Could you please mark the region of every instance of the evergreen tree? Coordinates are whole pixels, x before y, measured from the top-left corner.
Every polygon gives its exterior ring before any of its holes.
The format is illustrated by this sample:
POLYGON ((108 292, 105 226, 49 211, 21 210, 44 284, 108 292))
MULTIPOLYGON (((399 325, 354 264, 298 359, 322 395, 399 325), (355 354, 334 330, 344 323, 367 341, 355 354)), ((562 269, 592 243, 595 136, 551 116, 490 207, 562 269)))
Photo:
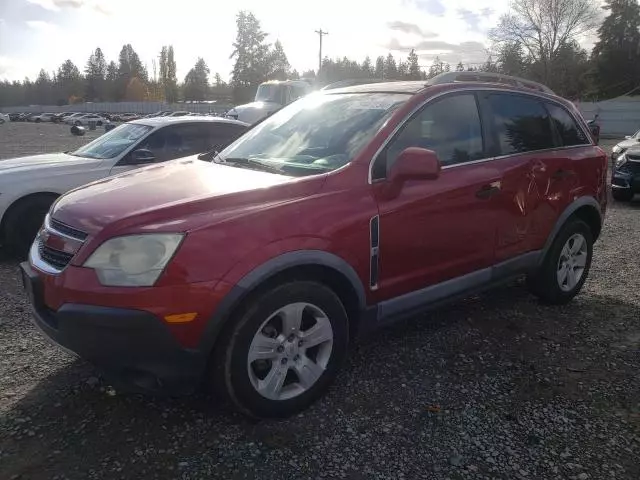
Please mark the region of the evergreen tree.
POLYGON ((276 40, 273 50, 269 53, 268 66, 269 71, 267 77, 268 79, 281 80, 286 80, 289 76, 291 68, 281 42, 276 40))
POLYGON ((207 94, 209 90, 209 83, 208 78, 210 71, 204 60, 199 57, 195 65, 188 73, 185 78, 184 87, 184 99, 190 101, 202 101, 207 99, 207 94))
POLYGON ((379 56, 376 60, 376 62, 374 74, 374 78, 379 79, 385 78, 384 77, 384 58, 383 56, 379 56))
POLYGON ((269 45, 265 43, 267 34, 262 31, 259 20, 250 12, 240 11, 236 17, 237 32, 236 39, 233 45, 233 51, 230 58, 234 58, 235 62, 232 73, 232 84, 234 91, 234 98, 237 103, 241 103, 251 100, 258 86, 266 78, 268 63, 269 45))
POLYGON ((420 73, 419 60, 417 55, 414 49, 412 49, 408 57, 408 78, 414 80, 420 80, 420 73))
POLYGON ((100 48, 96 48, 89 58, 85 68, 86 83, 85 92, 85 99, 88 101, 101 101, 106 98, 105 85, 105 80, 107 72, 107 67, 106 60, 103 53, 100 48))
POLYGON ((397 66, 395 59, 390 52, 384 61, 383 78, 388 79, 396 79, 398 74, 397 66))
POLYGON ((601 97, 610 98, 621 95, 632 90, 640 84, 640 6, 636 0, 607 0, 604 7, 609 13, 598 30, 599 38, 594 47, 592 54, 592 59, 594 64, 595 82, 596 89, 601 97))

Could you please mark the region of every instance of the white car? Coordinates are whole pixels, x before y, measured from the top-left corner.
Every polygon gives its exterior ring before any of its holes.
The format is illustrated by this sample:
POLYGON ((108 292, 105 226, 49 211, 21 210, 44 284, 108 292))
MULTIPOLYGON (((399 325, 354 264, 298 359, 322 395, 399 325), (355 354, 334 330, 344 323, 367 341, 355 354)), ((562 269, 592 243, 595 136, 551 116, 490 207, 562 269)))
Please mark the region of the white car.
POLYGON ((143 166, 210 151, 221 149, 247 131, 248 124, 228 119, 200 117, 184 117, 168 118, 162 117, 137 120, 123 124, 99 137, 88 144, 72 152, 46 154, 0 161, 0 241, 16 253, 24 255, 40 227, 47 212, 57 197, 79 186, 143 166))
POLYGON ((52 122, 54 115, 53 113, 44 113, 33 117, 31 117, 30 121, 33 122, 39 123, 44 122, 52 122))
POLYGON ((89 121, 95 121, 97 126, 102 126, 110 121, 101 116, 96 114, 84 114, 77 116, 70 116, 65 119, 65 123, 72 125, 83 126, 89 125, 89 121))
POLYGON ((0 113, 0 124, 2 124, 10 121, 10 118, 8 114, 0 113))
POLYGON ((616 159, 632 146, 640 145, 640 131, 637 131, 636 133, 630 136, 626 136, 624 140, 615 145, 612 150, 612 158, 616 159))
POLYGON ((231 118, 242 121, 249 124, 253 124, 274 113, 286 105, 304 96, 311 91, 311 86, 305 81, 290 81, 271 81, 260 84, 256 93, 254 102, 234 107, 224 114, 227 118, 231 118))

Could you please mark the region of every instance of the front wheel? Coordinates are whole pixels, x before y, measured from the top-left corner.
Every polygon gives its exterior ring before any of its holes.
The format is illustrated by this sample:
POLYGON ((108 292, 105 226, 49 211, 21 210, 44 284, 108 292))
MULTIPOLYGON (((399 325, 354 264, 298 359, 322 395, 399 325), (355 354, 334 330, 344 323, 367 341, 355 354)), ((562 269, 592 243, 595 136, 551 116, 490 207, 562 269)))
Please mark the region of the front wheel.
POLYGON ((45 217, 56 197, 47 195, 43 195, 24 199, 10 208, 6 216, 4 232, 4 238, 7 246, 12 253, 21 258, 25 258, 37 234, 43 223, 45 217))
POLYGON ((224 391, 233 404, 242 412, 250 416, 261 418, 290 416, 306 408, 324 394, 335 377, 347 352, 349 332, 347 314, 338 296, 325 285, 310 281, 298 281, 277 286, 254 299, 237 318, 230 320, 236 322, 224 338, 213 356, 213 379, 215 389, 224 391))
POLYGON ((543 301, 550 304, 565 304, 578 294, 587 278, 592 259, 593 247, 593 236, 588 224, 578 219, 571 219, 559 232, 548 251, 538 271, 530 275, 527 279, 529 290, 543 301))

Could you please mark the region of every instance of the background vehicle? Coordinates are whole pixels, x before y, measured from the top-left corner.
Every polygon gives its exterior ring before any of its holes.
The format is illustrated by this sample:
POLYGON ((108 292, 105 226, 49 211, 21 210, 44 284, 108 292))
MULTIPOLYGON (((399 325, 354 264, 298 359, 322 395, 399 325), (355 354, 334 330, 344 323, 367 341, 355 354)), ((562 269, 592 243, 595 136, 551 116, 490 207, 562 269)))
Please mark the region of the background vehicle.
POLYGON ((0 241, 18 253, 25 251, 34 237, 52 203, 59 195, 84 184, 139 167, 211 150, 215 147, 221 148, 245 132, 248 125, 227 119, 191 118, 147 119, 124 124, 104 134, 85 146, 73 152, 50 154, 4 160, 0 164, 0 241))
POLYGON ((595 144, 583 119, 574 106, 537 83, 501 75, 451 72, 424 82, 403 82, 353 86, 302 98, 261 122, 207 163, 185 159, 77 189, 61 198, 54 206, 22 272, 40 326, 51 338, 103 368, 107 374, 143 389, 161 388, 185 392, 208 379, 242 412, 256 417, 292 415, 322 395, 338 372, 351 336, 360 331, 378 327, 525 274, 530 290, 546 303, 565 304, 577 295, 588 275, 595 241, 600 233, 607 202, 607 154, 595 144), (62 231, 73 231, 73 239, 63 239, 62 231))
POLYGON ((5 114, 0 112, 0 124, 11 121, 9 115, 5 114))
POLYGON ((84 126, 89 125, 89 122, 94 121, 98 127, 110 121, 96 114, 83 114, 85 115, 73 116, 69 116, 64 122, 73 125, 80 126, 84 126))
POLYGON ((9 117, 11 121, 18 121, 18 120, 22 114, 18 112, 13 112, 15 113, 9 113, 9 117))
POLYGON ((190 112, 186 111, 175 111, 170 113, 169 113, 165 116, 171 117, 175 117, 186 116, 190 115, 190 112))
POLYGON ((624 137, 625 139, 614 146, 612 152, 612 158, 615 160, 619 156, 627 151, 629 148, 640 144, 640 130, 632 135, 624 137))
POLYGON ((50 113, 42 113, 31 118, 31 122, 32 121, 36 123, 45 122, 52 122, 55 115, 56 114, 50 113))
POLYGON ((618 201, 631 201, 635 194, 640 193, 640 143, 634 137, 629 137, 628 142, 636 142, 629 146, 620 148, 613 167, 611 188, 613 198, 618 201))
POLYGON ((305 95, 311 91, 311 86, 305 81, 289 81, 273 81, 262 83, 257 90, 254 102, 232 108, 226 113, 226 117, 236 119, 250 124, 254 124, 288 104, 305 95))

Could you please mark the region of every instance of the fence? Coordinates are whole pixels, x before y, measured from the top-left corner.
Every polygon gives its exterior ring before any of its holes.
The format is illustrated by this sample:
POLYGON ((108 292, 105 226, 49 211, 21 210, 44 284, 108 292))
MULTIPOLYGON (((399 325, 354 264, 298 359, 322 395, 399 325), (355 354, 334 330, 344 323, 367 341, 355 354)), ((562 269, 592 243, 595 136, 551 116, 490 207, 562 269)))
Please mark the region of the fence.
POLYGON ((0 111, 4 113, 20 112, 27 113, 40 113, 83 112, 92 113, 96 112, 117 113, 125 113, 129 112, 141 114, 149 114, 161 111, 187 111, 195 113, 207 113, 222 114, 232 106, 226 103, 208 102, 180 103, 169 104, 162 102, 100 102, 98 103, 84 103, 60 106, 50 105, 34 105, 18 107, 3 107, 0 111))
POLYGON ((576 106, 580 109, 585 119, 589 120, 594 118, 597 113, 598 116, 598 123, 601 127, 601 135, 618 136, 631 135, 640 129, 640 98, 636 97, 624 97, 617 99, 595 103, 589 102, 576 102, 576 106))

